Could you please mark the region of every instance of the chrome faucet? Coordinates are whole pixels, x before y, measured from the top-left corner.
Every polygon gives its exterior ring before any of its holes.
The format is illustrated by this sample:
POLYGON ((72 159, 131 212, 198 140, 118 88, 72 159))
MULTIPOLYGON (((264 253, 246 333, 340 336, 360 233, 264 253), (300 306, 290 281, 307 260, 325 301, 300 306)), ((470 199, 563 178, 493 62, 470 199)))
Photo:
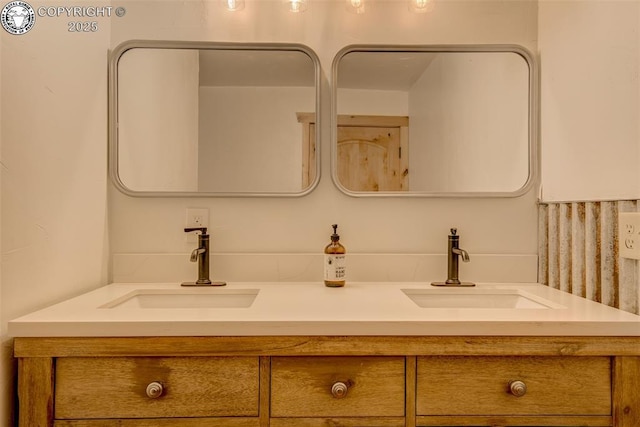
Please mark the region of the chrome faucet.
POLYGON ((434 282, 430 284, 433 286, 466 287, 471 287, 476 285, 474 283, 466 282, 461 282, 458 277, 459 273, 459 257, 461 257, 463 262, 469 262, 470 258, 468 253, 466 250, 459 248, 459 238, 456 228, 452 228, 448 240, 447 264, 448 274, 446 282, 434 282))
POLYGON ((196 282, 183 282, 180 286, 222 286, 226 285, 226 282, 218 282, 220 281, 212 282, 209 278, 209 267, 210 263, 209 258, 209 235, 206 227, 192 227, 190 228, 185 228, 184 231, 189 232, 200 231, 198 238, 198 248, 193 250, 190 256, 190 262, 198 262, 198 278, 196 282))

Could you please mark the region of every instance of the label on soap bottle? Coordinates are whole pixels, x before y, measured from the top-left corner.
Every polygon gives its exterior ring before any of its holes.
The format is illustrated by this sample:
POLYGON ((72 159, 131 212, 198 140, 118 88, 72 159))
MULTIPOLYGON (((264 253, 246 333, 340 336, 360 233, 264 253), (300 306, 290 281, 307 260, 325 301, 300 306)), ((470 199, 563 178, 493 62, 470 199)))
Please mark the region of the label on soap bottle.
POLYGON ((346 280, 346 254, 325 254, 324 280, 331 281, 342 281, 346 280))

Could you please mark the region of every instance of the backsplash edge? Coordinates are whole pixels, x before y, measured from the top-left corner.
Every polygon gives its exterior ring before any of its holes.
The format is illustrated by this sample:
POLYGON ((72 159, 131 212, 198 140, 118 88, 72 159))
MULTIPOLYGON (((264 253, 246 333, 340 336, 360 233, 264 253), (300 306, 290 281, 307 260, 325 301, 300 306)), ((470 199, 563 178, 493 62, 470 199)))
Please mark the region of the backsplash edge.
MULTIPOLYGON (((210 279, 234 282, 319 282, 323 280, 323 255, 314 253, 291 254, 283 253, 213 253, 210 260, 210 279)), ((420 282, 446 279, 447 260, 445 254, 347 254, 347 281, 358 282, 420 282)), ((189 254, 117 253, 113 255, 112 283, 144 283, 193 281, 197 276, 197 265, 189 261, 189 254)), ((467 263, 460 263, 460 280, 495 283, 537 283, 538 258, 537 254, 477 254, 471 256, 471 261, 467 263)))

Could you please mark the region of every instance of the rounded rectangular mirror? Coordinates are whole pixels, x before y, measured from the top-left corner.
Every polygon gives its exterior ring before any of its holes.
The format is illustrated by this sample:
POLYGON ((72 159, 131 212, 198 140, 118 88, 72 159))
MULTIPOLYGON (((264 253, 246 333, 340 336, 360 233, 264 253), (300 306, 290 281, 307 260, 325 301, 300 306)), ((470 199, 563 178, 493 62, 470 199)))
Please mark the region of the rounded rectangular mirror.
POLYGON ((320 67, 317 55, 305 46, 292 44, 252 44, 154 41, 130 41, 118 46, 111 55, 109 100, 110 104, 110 174, 113 182, 122 192, 134 196, 233 196, 245 197, 270 196, 301 196, 310 192, 319 180, 319 158, 318 151, 319 131, 320 67))
POLYGON ((332 144, 332 177, 337 187, 345 193, 354 196, 484 197, 512 197, 524 194, 537 178, 537 69, 532 55, 523 47, 508 45, 382 46, 357 45, 343 48, 333 61, 332 144))

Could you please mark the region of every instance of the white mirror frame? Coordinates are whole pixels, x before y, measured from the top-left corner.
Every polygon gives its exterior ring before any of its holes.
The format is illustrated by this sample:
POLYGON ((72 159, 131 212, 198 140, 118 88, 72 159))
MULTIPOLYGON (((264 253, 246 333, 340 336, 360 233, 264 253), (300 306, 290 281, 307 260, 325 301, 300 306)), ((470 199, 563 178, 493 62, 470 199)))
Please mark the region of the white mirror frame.
POLYGON ((332 66, 331 111, 331 173, 333 182, 338 189, 345 194, 354 197, 390 197, 455 198, 495 198, 518 197, 526 193, 539 182, 539 74, 538 65, 532 53, 522 46, 509 44, 462 45, 365 45, 349 45, 339 51, 334 58, 332 66), (345 188, 340 182, 338 176, 337 152, 338 124, 337 93, 338 69, 340 61, 345 55, 355 52, 447 52, 451 53, 460 52, 497 52, 514 53, 519 55, 526 61, 529 71, 528 92, 529 96, 528 113, 528 150, 529 156, 528 167, 529 171, 527 179, 523 186, 515 191, 505 192, 500 191, 454 192, 380 191, 355 191, 345 188))
POLYGON ((109 132, 108 141, 108 167, 111 180, 117 189, 127 195, 137 197, 299 197, 307 195, 316 188, 319 182, 321 173, 320 162, 320 138, 321 120, 320 116, 321 78, 321 69, 319 59, 313 50, 302 44, 284 43, 242 43, 142 40, 130 40, 122 43, 111 51, 109 59, 108 114, 108 128, 109 132), (297 51, 307 54, 313 62, 315 71, 315 107, 316 111, 315 142, 316 155, 315 160, 316 171, 314 179, 308 187, 299 192, 200 192, 178 191, 137 191, 129 188, 120 180, 118 164, 118 63, 123 54, 133 48, 160 49, 202 49, 227 50, 297 51))

